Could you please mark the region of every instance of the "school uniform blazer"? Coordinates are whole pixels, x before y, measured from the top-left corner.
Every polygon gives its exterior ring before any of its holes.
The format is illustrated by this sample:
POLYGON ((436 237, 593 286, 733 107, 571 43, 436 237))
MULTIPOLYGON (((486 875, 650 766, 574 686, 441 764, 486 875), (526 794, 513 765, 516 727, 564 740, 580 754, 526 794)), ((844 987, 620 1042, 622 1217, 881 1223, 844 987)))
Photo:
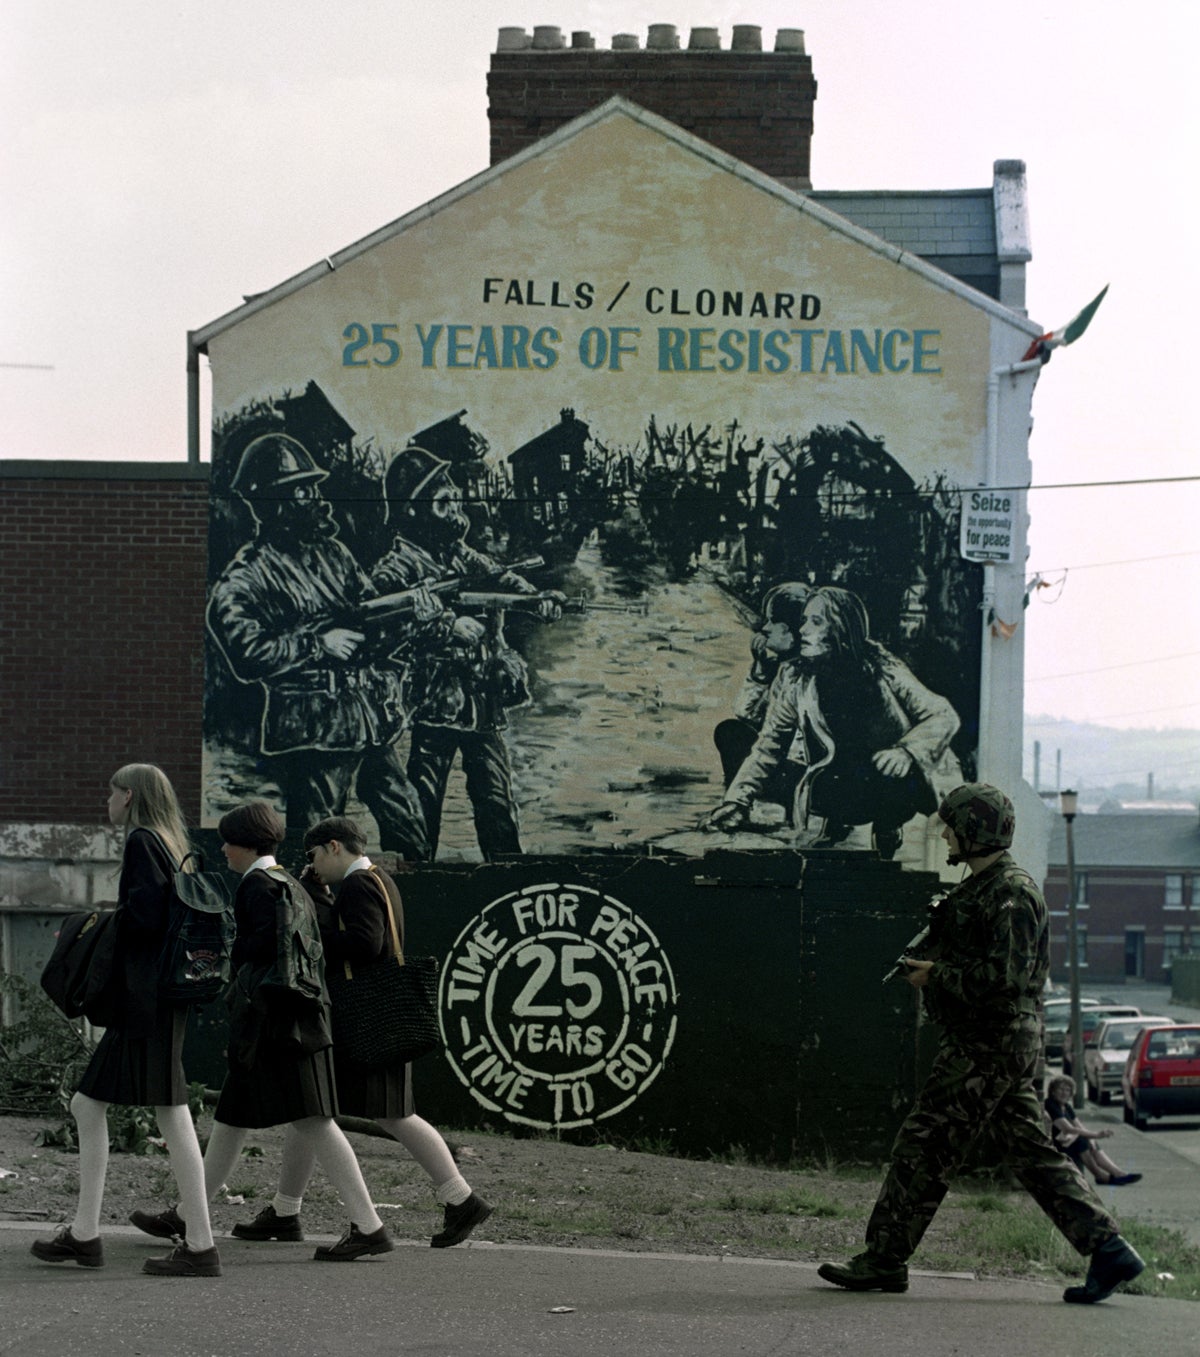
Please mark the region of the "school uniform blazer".
POLYGON ((122 1016, 118 1026, 127 1037, 150 1037, 157 1024, 160 959, 167 932, 169 895, 175 867, 156 836, 145 829, 133 828, 126 840, 118 889, 118 953, 124 991, 122 1016))

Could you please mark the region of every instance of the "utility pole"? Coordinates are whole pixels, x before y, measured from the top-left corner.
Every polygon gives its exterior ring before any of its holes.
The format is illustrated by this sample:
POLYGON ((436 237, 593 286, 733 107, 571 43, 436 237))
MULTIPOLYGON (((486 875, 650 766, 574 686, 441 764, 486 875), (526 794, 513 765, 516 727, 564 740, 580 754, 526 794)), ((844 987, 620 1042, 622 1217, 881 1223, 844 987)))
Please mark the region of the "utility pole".
POLYGON ((1087 1103, 1087 1083, 1083 1063, 1083 1040, 1080 1017, 1079 971, 1075 858, 1073 835, 1073 823, 1077 810, 1078 796, 1075 790, 1062 790, 1060 794, 1060 808, 1065 824, 1067 869, 1068 913, 1069 1005, 1070 1017, 1072 1077, 1076 1086, 1075 1101, 1080 1107, 1087 1103))

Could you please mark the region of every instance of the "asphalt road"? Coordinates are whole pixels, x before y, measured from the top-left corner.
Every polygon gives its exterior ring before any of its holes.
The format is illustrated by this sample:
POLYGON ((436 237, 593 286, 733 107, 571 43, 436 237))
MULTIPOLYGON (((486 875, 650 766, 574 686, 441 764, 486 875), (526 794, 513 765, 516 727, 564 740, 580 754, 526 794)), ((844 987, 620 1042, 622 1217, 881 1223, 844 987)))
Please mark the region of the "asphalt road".
POLYGON ((344 1266, 312 1263, 312 1244, 256 1245, 221 1239, 224 1275, 216 1279, 164 1279, 140 1275, 141 1260, 155 1252, 154 1242, 128 1228, 105 1234, 108 1264, 102 1271, 36 1263, 26 1252, 35 1230, 3 1223, 0 1227, 0 1287, 5 1298, 0 1353, 23 1357, 276 1357, 362 1357, 405 1353, 451 1357, 720 1357, 855 1357, 874 1352, 896 1357, 1003 1357, 1048 1351, 1086 1357, 1196 1357, 1200 1305, 1120 1294, 1095 1308, 1065 1305, 1058 1285, 978 1281, 967 1275, 913 1273, 907 1295, 853 1295, 822 1283, 813 1264, 473 1244, 448 1251, 403 1246, 390 1255, 344 1266))

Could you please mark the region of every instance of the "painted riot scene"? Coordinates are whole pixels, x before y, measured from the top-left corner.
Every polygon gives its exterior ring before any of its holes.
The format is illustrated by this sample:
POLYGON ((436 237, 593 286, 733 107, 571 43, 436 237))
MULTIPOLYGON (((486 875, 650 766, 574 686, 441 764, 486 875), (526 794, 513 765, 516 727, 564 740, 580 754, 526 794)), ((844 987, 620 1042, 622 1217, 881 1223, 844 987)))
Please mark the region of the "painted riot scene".
POLYGON ((918 865, 927 820, 944 791, 975 773, 982 568, 959 557, 959 487, 944 474, 914 478, 888 447, 888 430, 820 423, 767 437, 731 412, 721 424, 648 410, 635 440, 613 442, 599 417, 564 407, 529 416, 536 434, 515 449, 489 445, 486 410, 455 409, 428 426, 360 437, 316 381, 222 415, 214 428, 205 730, 207 818, 254 794, 278 798, 293 828, 345 811, 373 826, 378 847, 417 862, 648 850, 697 854, 717 848, 856 848, 918 865))

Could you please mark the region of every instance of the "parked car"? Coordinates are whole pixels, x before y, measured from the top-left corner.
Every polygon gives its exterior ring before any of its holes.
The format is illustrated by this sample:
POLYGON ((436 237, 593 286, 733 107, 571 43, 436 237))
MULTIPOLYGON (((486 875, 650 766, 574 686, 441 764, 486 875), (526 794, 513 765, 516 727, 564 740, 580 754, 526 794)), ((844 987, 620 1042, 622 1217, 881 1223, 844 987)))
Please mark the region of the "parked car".
POLYGON ((1106 1105, 1113 1094, 1121 1095, 1122 1079, 1128 1055, 1139 1032, 1148 1026, 1170 1025, 1174 1021, 1170 1017, 1144 1015, 1134 1018, 1109 1018, 1097 1028, 1093 1042, 1084 1048, 1084 1068, 1088 1099, 1106 1105))
POLYGON ((1141 1131, 1146 1131, 1149 1117, 1159 1118, 1165 1115, 1200 1115, 1200 1024, 1173 1024, 1141 1029, 1129 1053, 1122 1078, 1125 1121, 1141 1131))
MULTIPOLYGON (((1058 1059, 1062 1057, 1064 1048, 1064 1039, 1070 1016, 1070 998, 1053 997, 1043 999, 1043 1009, 1045 1040, 1044 1049, 1046 1059, 1058 1059)), ((1095 1007, 1100 1001, 1080 998, 1080 1009, 1095 1007)))
MULTIPOLYGON (((1085 1008, 1081 1008, 1080 1021, 1084 1051, 1093 1043, 1097 1030, 1102 1023, 1110 1018, 1137 1017, 1141 1016, 1141 1009, 1134 1005, 1106 1004, 1099 1003, 1085 1008)), ((1064 1037, 1062 1061, 1063 1073, 1079 1081, 1081 1076, 1075 1074, 1072 1061, 1073 1031, 1069 1025, 1064 1037)))

